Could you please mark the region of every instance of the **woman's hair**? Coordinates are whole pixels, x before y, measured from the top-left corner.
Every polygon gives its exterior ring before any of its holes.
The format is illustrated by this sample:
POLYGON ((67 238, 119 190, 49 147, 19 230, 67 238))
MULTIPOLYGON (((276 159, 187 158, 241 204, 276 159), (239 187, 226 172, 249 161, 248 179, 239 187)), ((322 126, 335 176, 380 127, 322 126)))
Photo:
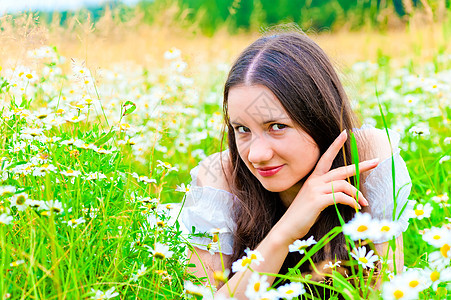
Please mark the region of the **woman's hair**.
MULTIPOLYGON (((318 45, 301 32, 295 31, 261 37, 244 50, 232 66, 225 84, 223 108, 227 130, 231 164, 231 174, 228 180, 231 191, 236 197, 233 206, 233 216, 236 226, 231 263, 242 256, 246 248, 255 249, 286 211, 277 193, 266 190, 243 162, 238 153, 234 131, 228 116, 228 97, 230 89, 236 86, 263 85, 273 92, 292 120, 314 139, 322 155, 344 129, 350 130, 358 125, 342 85, 328 57, 318 45)), ((335 207, 331 206, 325 209, 305 237, 313 236, 317 241, 332 229, 340 224, 335 207)), ((326 260, 349 258, 342 233, 313 256, 313 261, 318 262, 326 260)), ((335 159, 332 165, 332 169, 351 163, 350 143, 348 138, 343 151, 335 159)), ((353 217, 355 210, 349 206, 337 205, 339 212, 346 222, 353 217)), ((300 257, 290 253, 279 273, 286 273, 288 267, 294 267, 300 257)), ((300 268, 306 272, 308 264, 300 268)), ((306 213, 299 211, 300 218, 306 213)))

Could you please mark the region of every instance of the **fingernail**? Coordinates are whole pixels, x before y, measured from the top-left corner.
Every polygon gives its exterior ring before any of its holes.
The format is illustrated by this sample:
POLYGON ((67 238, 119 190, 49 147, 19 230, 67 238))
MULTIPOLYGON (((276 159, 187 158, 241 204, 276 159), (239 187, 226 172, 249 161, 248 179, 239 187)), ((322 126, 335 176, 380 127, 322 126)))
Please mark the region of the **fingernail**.
POLYGON ((373 164, 378 163, 379 162, 379 158, 376 158, 369 161, 372 165, 373 164))
POLYGON ((362 208, 360 205, 360 204, 357 203, 359 209, 363 209, 362 208))
POLYGON ((369 206, 369 204, 367 200, 365 199, 363 199, 364 206, 369 206))

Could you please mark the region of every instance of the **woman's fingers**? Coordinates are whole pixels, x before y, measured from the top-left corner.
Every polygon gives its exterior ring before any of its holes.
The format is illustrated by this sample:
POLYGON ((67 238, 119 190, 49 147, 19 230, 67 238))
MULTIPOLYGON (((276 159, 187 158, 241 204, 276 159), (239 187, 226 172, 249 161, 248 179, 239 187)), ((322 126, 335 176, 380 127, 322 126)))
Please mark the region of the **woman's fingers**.
POLYGON ((348 195, 342 192, 338 192, 338 193, 329 194, 324 196, 326 198, 325 199, 324 203, 326 207, 332 205, 334 205, 334 203, 347 205, 355 209, 361 209, 361 206, 357 203, 355 199, 348 195))
POLYGON ((343 146, 347 139, 347 134, 345 129, 335 140, 327 150, 321 157, 318 162, 313 174, 320 175, 327 173, 330 169, 335 158, 343 146))
MULTIPOLYGON (((341 167, 334 169, 329 172, 324 176, 324 180, 327 182, 339 180, 342 180, 353 176, 356 175, 356 167, 353 163, 353 165, 350 165, 341 167)), ((376 159, 365 161, 359 163, 359 169, 360 173, 363 172, 370 170, 374 168, 378 165, 379 160, 377 157, 376 159)))
POLYGON ((348 182, 344 180, 340 180, 338 181, 333 181, 328 184, 325 193, 329 194, 332 193, 337 193, 341 192, 346 194, 354 199, 358 199, 359 203, 363 206, 368 206, 368 202, 362 193, 354 186, 348 182), (355 196, 358 195, 358 198, 355 196))

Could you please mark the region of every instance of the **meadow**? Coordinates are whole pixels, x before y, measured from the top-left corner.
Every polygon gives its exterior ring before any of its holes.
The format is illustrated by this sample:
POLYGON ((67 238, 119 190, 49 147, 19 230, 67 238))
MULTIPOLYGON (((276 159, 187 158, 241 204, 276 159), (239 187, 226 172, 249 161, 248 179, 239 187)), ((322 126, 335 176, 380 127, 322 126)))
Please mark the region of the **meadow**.
MULTIPOLYGON (((234 57, 259 34, 253 33, 230 36, 223 31, 209 37, 196 36, 177 28, 140 26, 132 23, 117 27, 106 21, 95 24, 75 22, 71 28, 34 24, 32 18, 25 16, 13 26, 4 18, 0 64, 1 149, 0 158, 0 296, 5 299, 211 299, 214 286, 202 287, 203 280, 189 273, 186 251, 193 248, 188 239, 192 233, 181 230, 177 203, 183 203, 191 180, 189 171, 210 154, 220 151, 222 123, 222 86, 234 57)), ((363 123, 382 128, 387 127, 401 134, 400 148, 412 179, 411 199, 415 205, 408 230, 404 234, 405 271, 397 274, 388 270, 387 257, 381 258, 381 289, 376 289, 364 278, 375 270, 361 260, 353 260, 357 272, 346 278, 332 265, 330 271, 318 270, 333 283, 327 285, 313 281, 311 275, 294 272, 287 277, 306 287, 301 297, 311 299, 308 287, 325 287, 347 299, 445 299, 451 296, 451 225, 449 191, 451 139, 451 53, 447 41, 450 33, 446 24, 423 27, 382 33, 370 32, 309 33, 336 61, 353 106, 363 123)), ((304 253, 306 260, 332 236, 344 230, 340 226, 304 253)), ((267 294, 272 299, 291 298, 280 289, 267 294)), ((360 237, 355 245, 369 242, 360 237)), ((205 233, 213 239, 215 232, 205 233)))

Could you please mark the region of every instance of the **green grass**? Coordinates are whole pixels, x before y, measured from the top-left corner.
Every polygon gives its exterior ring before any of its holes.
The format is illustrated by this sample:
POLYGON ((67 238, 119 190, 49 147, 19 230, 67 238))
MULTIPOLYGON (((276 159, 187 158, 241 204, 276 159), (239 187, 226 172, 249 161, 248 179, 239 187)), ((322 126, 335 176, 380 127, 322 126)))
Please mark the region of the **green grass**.
MULTIPOLYGON (((190 183, 189 171, 204 157, 219 150, 222 115, 220 103, 221 80, 212 77, 210 89, 216 100, 206 102, 205 91, 196 90, 196 78, 189 78, 179 67, 184 64, 181 58, 168 60, 164 69, 145 70, 134 64, 120 71, 104 70, 100 76, 79 65, 72 68, 75 74, 61 72, 69 66, 54 49, 48 49, 47 57, 33 58, 34 66, 16 66, 15 71, 4 66, 0 73, 0 102, 3 106, 0 126, 1 160, 1 186, 15 187, 9 192, 0 187, 0 214, 14 218, 11 222, 4 219, 0 224, 0 290, 3 298, 20 299, 76 299, 93 297, 96 290, 106 291, 112 288, 123 299, 173 299, 191 297, 184 290, 184 281, 200 282, 187 269, 186 250, 191 246, 165 203, 182 202, 185 194, 175 191, 177 185, 190 183), (13 205, 19 193, 25 193, 28 206, 13 205), (172 253, 155 254, 153 250, 160 244, 167 245, 172 253), (143 264, 146 269, 137 279, 133 278, 143 264), (27 128, 43 128, 38 132, 27 132, 27 128), (65 142, 71 139, 79 139, 84 142, 65 142), (74 115, 83 120, 73 123, 74 115), (67 170, 76 171, 67 176, 67 170)), ((411 60, 404 69, 391 67, 389 57, 378 65, 362 63, 347 71, 347 75, 356 75, 352 87, 360 97, 352 100, 355 109, 365 122, 381 128, 385 125, 401 134, 401 153, 408 166, 413 185, 410 198, 422 204, 431 203, 434 210, 429 218, 411 219, 409 228, 404 234, 405 265, 409 268, 428 268, 428 253, 438 250, 423 240, 421 231, 433 227, 449 228, 449 184, 451 141, 450 100, 449 95, 451 59, 443 54, 429 64, 415 65, 411 60), (413 131, 426 130, 430 133, 417 135, 413 131), (379 107, 385 112, 385 120, 381 119, 379 107), (441 196, 442 202, 433 201, 441 196)), ((335 291, 375 299, 381 296, 363 280, 363 271, 360 265, 355 277, 361 286, 357 290, 338 272, 333 273, 335 291)), ((422 299, 442 299, 445 283, 436 291, 429 287, 419 294, 422 299)), ((311 285, 324 286, 294 271, 286 276, 311 285)), ((305 255, 304 262, 331 237, 325 237, 305 255)), ((339 233, 342 228, 336 228, 330 235, 339 233)), ((220 71, 218 78, 226 75, 220 71)))

